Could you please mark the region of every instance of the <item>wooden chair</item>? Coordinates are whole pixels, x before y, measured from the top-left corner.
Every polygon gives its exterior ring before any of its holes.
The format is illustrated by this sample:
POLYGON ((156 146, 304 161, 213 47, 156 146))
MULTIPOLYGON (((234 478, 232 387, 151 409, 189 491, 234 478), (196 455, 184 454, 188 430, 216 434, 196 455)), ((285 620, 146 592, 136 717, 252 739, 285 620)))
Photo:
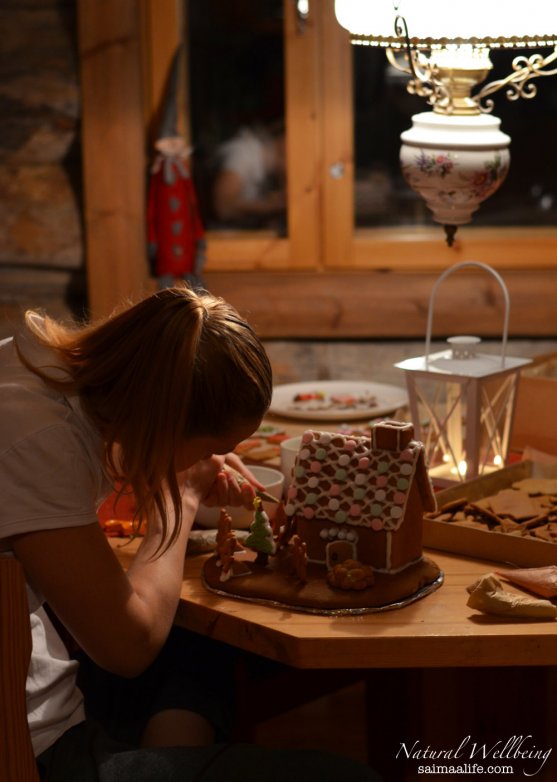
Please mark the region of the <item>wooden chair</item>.
POLYGON ((28 604, 22 567, 16 559, 0 556, 0 782, 39 782, 39 776, 31 742, 27 719, 25 687, 32 646, 28 604))

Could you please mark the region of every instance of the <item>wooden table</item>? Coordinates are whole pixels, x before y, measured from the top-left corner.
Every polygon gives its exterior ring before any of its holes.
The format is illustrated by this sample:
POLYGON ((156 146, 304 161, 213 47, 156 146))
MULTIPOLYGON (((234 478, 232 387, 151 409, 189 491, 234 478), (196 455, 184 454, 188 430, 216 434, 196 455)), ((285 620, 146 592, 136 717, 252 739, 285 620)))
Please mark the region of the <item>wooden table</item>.
MULTIPOLYGON (((369 760, 388 782, 418 782, 416 761, 396 757, 402 740, 439 748, 455 746, 465 736, 490 745, 514 735, 532 735, 536 747, 551 747, 557 728, 554 706, 557 690, 557 622, 510 621, 481 614, 466 607, 466 587, 496 564, 435 551, 427 552, 445 572, 445 582, 437 591, 404 608, 379 613, 339 617, 319 616, 217 596, 205 590, 199 575, 206 555, 186 557, 181 599, 176 618, 176 624, 287 666, 271 687, 251 678, 249 660, 238 676, 242 693, 239 739, 251 738, 258 722, 359 679, 364 682, 369 760)), ((122 547, 119 540, 111 539, 118 557, 126 567, 137 545, 137 540, 122 547)), ((553 782, 557 777, 557 759, 553 759, 535 779, 539 782, 553 782)), ((435 776, 440 782, 454 777, 435 776)))
MULTIPOLYGON (((201 556, 187 556, 181 600, 176 619, 178 624, 251 652, 303 669, 427 668, 506 666, 549 666, 557 663, 557 623, 509 620, 481 614, 468 608, 466 587, 494 568, 497 564, 438 551, 425 552, 437 562, 445 574, 444 584, 434 593, 406 607, 391 611, 344 617, 317 616, 280 608, 269 607, 212 594, 203 587, 200 577, 203 560, 201 556)), ((271 417, 266 421, 284 426, 288 434, 294 436, 319 423, 295 422, 271 417)), ((124 565, 135 548, 133 543, 128 546, 116 549, 124 565)))
MULTIPOLYGON (((179 625, 270 659, 300 668, 357 669, 371 668, 515 666, 544 666, 557 664, 557 623, 510 620, 481 614, 467 607, 467 586, 494 568, 497 564, 436 551, 427 551, 428 555, 436 561, 445 573, 445 581, 438 590, 408 606, 396 610, 353 616, 336 617, 312 615, 283 608, 266 606, 213 594, 205 589, 199 576, 205 556, 187 556, 181 598, 176 620, 179 625)), ((136 541, 124 546, 115 538, 111 544, 125 567, 137 545, 136 541)))

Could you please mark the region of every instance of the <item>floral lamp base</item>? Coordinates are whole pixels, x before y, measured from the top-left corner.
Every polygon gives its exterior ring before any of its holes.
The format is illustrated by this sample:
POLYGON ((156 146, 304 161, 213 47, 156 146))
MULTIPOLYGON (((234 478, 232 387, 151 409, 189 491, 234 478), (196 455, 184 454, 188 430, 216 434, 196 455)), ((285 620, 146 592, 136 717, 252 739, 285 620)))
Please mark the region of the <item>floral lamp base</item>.
POLYGON ((454 116, 426 112, 413 116, 413 127, 401 134, 402 144, 400 155, 402 172, 409 185, 423 197, 435 220, 445 226, 448 245, 452 244, 457 226, 471 222, 472 215, 482 202, 496 191, 505 179, 510 163, 509 145, 510 137, 500 131, 500 119, 489 115, 454 116))

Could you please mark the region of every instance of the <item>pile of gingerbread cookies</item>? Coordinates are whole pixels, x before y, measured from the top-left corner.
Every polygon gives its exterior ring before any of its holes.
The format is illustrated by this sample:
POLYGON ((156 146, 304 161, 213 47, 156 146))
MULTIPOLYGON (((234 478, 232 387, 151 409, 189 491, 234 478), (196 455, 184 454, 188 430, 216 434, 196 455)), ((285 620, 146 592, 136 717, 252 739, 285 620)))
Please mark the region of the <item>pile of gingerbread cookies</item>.
POLYGON ((502 489, 495 494, 472 501, 464 498, 441 504, 437 511, 426 514, 426 518, 453 523, 455 525, 500 532, 519 537, 528 537, 557 543, 557 478, 526 478, 515 482, 510 487, 502 489))

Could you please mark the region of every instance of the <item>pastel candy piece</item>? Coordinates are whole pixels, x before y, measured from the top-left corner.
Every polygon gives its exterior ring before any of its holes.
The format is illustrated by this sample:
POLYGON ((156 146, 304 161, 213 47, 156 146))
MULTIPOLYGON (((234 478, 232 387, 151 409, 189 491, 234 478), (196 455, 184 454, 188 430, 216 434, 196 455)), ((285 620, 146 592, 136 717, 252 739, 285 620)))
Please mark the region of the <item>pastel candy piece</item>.
POLYGON ((345 441, 344 448, 350 451, 354 451, 357 447, 357 443, 353 440, 349 439, 345 441))
POLYGON ((330 498, 328 505, 329 509, 335 511, 339 509, 340 505, 339 499, 333 498, 331 500, 330 498))
POLYGON ((291 516, 294 515, 295 511, 294 505, 288 503, 285 507, 284 509, 287 516, 291 516))
POLYGON ((397 488, 402 491, 406 490, 409 486, 409 482, 407 478, 399 478, 397 481, 397 488))
POLYGON ((361 513, 361 507, 360 505, 355 503, 351 506, 349 510, 349 514, 353 517, 358 517, 361 513))
POLYGON ((302 443, 306 444, 310 443, 313 439, 313 433, 310 431, 306 431, 302 436, 302 443))
POLYGON ((383 487, 387 485, 387 476, 381 475, 376 478, 376 486, 379 487, 383 487))
POLYGON ((354 499, 359 500, 361 500, 365 498, 366 492, 364 488, 356 488, 353 493, 354 499))
POLYGON ((383 528, 384 524, 382 519, 378 518, 373 518, 371 522, 371 526, 374 531, 379 531, 383 528))
POLYGON ((382 512, 383 508, 382 507, 379 503, 372 503, 370 510, 373 516, 379 516, 382 512))
POLYGON ((404 475, 409 475, 412 471, 412 465, 408 463, 405 463, 400 466, 400 472, 404 475))
POLYGON ((340 485, 336 484, 332 484, 329 490, 329 495, 332 496, 337 496, 341 493, 341 489, 340 485))
POLYGON ((327 454, 326 450, 322 448, 318 448, 315 454, 315 458, 322 461, 326 458, 327 454))
POLYGON ((341 468, 335 471, 335 479, 340 480, 344 480, 346 479, 347 473, 345 469, 341 468))
POLYGON ((354 481, 356 485, 360 486, 364 485, 367 481, 368 479, 366 475, 362 473, 360 473, 355 476, 354 481))
POLYGON ((293 470, 293 473, 295 477, 300 478, 304 476, 305 476, 306 472, 305 468, 300 465, 296 465, 293 470))
POLYGON ((319 478, 316 476, 311 476, 308 480, 308 487, 311 488, 316 488, 319 484, 319 478))
POLYGON ((368 457, 361 457, 359 460, 358 464, 358 468, 361 469, 366 469, 369 467, 370 461, 368 457))
POLYGON ((319 443, 323 445, 328 445, 331 441, 331 435, 328 433, 322 433, 319 438, 319 443))
POLYGON ((405 449, 401 452, 399 457, 401 461, 413 461, 413 454, 411 450, 409 449, 405 449))
POLYGON ((308 505, 312 505, 316 504, 317 500, 317 494, 315 493, 308 493, 306 497, 305 503, 308 505))
MULTIPOLYGON (((379 474, 383 474, 387 472, 389 468, 389 463, 385 461, 379 461, 377 465, 377 470, 379 474)), ((402 465, 404 466, 402 467, 406 466, 408 465, 402 465)))
POLYGON ((312 461, 310 464, 310 470, 313 472, 320 472, 321 470, 321 463, 318 461, 312 461))
POLYGON ((294 486, 290 486, 288 489, 287 494, 287 498, 290 499, 294 499, 297 495, 297 488, 294 486))
POLYGON ((401 517, 403 512, 401 507, 397 506, 395 506, 391 508, 390 513, 391 517, 397 519, 401 517))
POLYGON ((402 505, 405 501, 407 495, 401 492, 395 492, 393 498, 393 502, 398 505, 402 505))
POLYGON ((309 458, 310 454, 310 453, 309 449, 305 448, 304 448, 299 451, 299 456, 301 459, 305 459, 309 458))
POLYGON ((335 514, 335 521, 338 523, 342 523, 346 521, 346 514, 344 511, 340 510, 335 514))
POLYGON ((342 454, 339 458, 338 460, 338 464, 342 466, 347 466, 350 462, 350 456, 346 454, 342 454))
POLYGON ((310 519, 314 517, 315 513, 313 508, 307 506, 303 508, 303 514, 305 518, 310 519))
POLYGON ((379 489, 375 491, 375 495, 374 496, 377 501, 384 501, 385 497, 386 497, 386 493, 384 489, 379 489))

